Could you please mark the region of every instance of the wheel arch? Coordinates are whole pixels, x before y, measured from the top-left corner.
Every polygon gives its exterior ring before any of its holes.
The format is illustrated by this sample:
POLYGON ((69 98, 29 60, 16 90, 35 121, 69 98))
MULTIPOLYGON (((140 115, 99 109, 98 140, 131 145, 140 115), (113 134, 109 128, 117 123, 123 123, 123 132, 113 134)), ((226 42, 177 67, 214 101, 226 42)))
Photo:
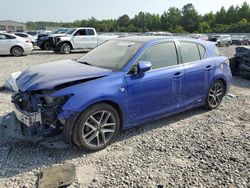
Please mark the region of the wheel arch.
MULTIPOLYGON (((117 102, 110 100, 102 100, 95 102, 87 106, 85 109, 90 108, 90 107, 100 103, 105 103, 111 106, 117 111, 120 118, 120 129, 121 131, 124 127, 124 113, 121 107, 117 102)), ((85 110, 81 111, 84 112, 84 111, 85 110)))
POLYGON ((13 45, 15 46, 12 46, 10 50, 10 54, 11 54, 14 47, 20 47, 23 51, 24 53, 24 48, 22 46, 18 45, 13 45))
POLYGON ((71 42, 69 41, 63 41, 60 43, 60 47, 61 46, 66 43, 67 44, 69 44, 72 50, 73 48, 73 46, 71 42))

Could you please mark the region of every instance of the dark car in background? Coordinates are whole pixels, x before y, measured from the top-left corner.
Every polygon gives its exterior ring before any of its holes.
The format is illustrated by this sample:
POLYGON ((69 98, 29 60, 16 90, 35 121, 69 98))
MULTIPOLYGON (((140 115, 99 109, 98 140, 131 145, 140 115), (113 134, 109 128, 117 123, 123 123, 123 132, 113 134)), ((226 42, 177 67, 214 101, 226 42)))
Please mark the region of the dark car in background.
POLYGON ((237 47, 236 49, 236 53, 234 57, 230 59, 230 67, 233 75, 237 75, 248 76, 249 78, 250 74, 250 47, 246 46, 241 46, 243 47, 237 47))
POLYGON ((232 44, 239 45, 248 45, 249 44, 249 40, 247 36, 245 35, 235 35, 233 36, 232 37, 232 44))
POLYGON ((53 35, 53 36, 56 35, 54 36, 59 36, 65 33, 70 29, 67 28, 62 28, 54 30, 47 34, 39 34, 37 40, 37 45, 40 49, 44 50, 48 50, 50 49, 49 38, 49 37, 53 35))

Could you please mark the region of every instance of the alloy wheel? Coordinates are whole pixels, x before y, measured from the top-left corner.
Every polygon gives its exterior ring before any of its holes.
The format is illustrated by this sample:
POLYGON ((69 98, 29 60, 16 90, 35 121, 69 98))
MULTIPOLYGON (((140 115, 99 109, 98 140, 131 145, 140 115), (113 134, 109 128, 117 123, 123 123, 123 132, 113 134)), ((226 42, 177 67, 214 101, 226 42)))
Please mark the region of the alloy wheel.
POLYGON ((222 83, 220 82, 216 82, 210 89, 209 91, 208 100, 210 106, 214 108, 218 106, 221 102, 224 94, 224 87, 222 83))
POLYGON ((115 132, 117 122, 116 121, 114 116, 111 112, 104 110, 102 110, 94 113, 88 117, 84 124, 82 131, 82 136, 84 143, 90 147, 99 147, 105 145, 113 136, 115 132))
POLYGON ((64 49, 63 49, 65 54, 69 54, 71 50, 71 48, 67 43, 64 47, 64 49))
POLYGON ((21 56, 23 52, 23 50, 19 47, 14 47, 12 50, 12 54, 15 56, 21 56))

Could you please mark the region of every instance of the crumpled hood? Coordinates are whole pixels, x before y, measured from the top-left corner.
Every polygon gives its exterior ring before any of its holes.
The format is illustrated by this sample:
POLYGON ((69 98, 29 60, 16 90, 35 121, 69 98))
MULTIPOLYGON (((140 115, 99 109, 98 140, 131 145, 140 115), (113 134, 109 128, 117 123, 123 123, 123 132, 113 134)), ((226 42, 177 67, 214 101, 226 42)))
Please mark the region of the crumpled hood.
POLYGON ((82 64, 72 60, 62 60, 60 61, 52 62, 34 66, 25 70, 17 77, 16 81, 18 89, 22 91, 31 91, 43 89, 51 89, 59 85, 70 82, 75 81, 105 76, 109 75, 112 71, 108 69, 82 64))

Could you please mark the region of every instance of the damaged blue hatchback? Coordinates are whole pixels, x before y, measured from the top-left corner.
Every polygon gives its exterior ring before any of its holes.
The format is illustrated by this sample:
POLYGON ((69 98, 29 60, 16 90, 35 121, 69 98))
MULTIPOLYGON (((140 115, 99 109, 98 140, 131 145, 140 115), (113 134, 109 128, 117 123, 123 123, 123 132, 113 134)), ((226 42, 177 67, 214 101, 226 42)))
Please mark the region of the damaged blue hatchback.
POLYGON ((32 67, 22 72, 16 81, 20 91, 12 96, 15 115, 20 122, 25 134, 49 136, 62 133, 65 142, 74 144, 81 148, 94 151, 104 148, 111 143, 119 131, 145 122, 204 105, 208 109, 216 109, 220 104, 224 95, 228 92, 232 77, 227 58, 219 56, 214 43, 191 39, 168 37, 143 37, 128 37, 111 40, 101 45, 80 58, 75 60, 66 60, 48 63, 32 67))

